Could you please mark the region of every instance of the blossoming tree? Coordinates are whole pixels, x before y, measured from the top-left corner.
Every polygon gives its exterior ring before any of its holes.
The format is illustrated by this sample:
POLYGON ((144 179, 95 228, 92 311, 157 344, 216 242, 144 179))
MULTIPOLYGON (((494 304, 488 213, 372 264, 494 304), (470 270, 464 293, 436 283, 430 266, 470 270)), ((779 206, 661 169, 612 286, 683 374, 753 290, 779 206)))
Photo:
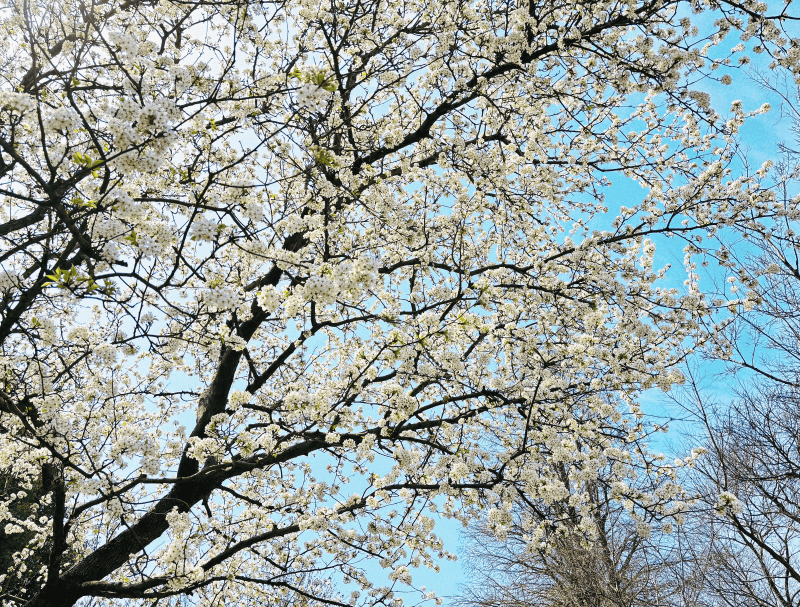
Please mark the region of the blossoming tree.
POLYGON ((647 453, 636 395, 678 381, 676 348, 696 338, 710 306, 699 292, 691 254, 718 225, 780 212, 752 179, 729 179, 733 137, 751 109, 736 105, 722 116, 688 84, 737 58, 716 48, 731 29, 760 40, 777 64, 797 70, 798 43, 780 33, 789 13, 769 15, 761 2, 690 4, 674 0, 444 1, 357 0, 269 2, 12 0, 0 10, 0 163, 2 210, 0 265, 0 471, 18 487, 0 501, 3 534, 32 537, 1 576, 3 605, 69 606, 86 600, 243 605, 280 601, 341 605, 414 603, 435 598, 413 585, 413 569, 449 556, 434 530, 436 518, 453 517, 466 523, 486 512, 496 535, 504 536, 514 500, 569 501, 591 537, 593 523, 585 488, 604 467, 603 483, 641 521, 680 515, 683 497, 668 468, 647 453), (655 241, 664 235, 688 240, 686 288, 670 288, 666 269, 654 267, 655 241), (604 202, 605 188, 616 175, 641 184, 639 200, 604 202), (718 12, 714 33, 698 40, 689 9, 718 12), (632 490, 626 478, 653 473, 652 491, 632 490), (14 506, 37 486, 43 497, 29 508, 14 506))

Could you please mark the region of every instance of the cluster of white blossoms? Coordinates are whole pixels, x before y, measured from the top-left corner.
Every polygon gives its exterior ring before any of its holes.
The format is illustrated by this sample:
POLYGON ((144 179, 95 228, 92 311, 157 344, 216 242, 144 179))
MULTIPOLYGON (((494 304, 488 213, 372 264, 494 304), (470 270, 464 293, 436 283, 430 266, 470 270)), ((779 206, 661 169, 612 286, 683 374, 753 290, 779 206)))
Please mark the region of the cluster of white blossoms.
POLYGON ((9 290, 17 286, 19 282, 19 277, 16 273, 6 270, 0 270, 0 291, 9 290))
POLYGON ((112 164, 118 173, 123 176, 132 176, 139 168, 139 156, 135 151, 130 151, 119 155, 114 159, 112 164))
POLYGON ((313 83, 305 83, 300 86, 297 91, 297 98, 298 106, 304 109, 316 112, 321 112, 324 108, 326 102, 330 95, 329 91, 313 83))
POLYGON ((652 528, 648 522, 644 521, 637 521, 636 526, 636 531, 639 536, 646 539, 651 536, 652 528))
POLYGON ((494 507, 489 509, 486 514, 486 518, 493 533, 498 539, 503 540, 507 537, 507 533, 510 528, 513 518, 508 508, 504 507, 494 507))
POLYGON ((217 224, 201 215, 199 215, 192 220, 191 238, 200 241, 213 241, 217 233, 217 224))
POLYGON ((115 440, 110 451, 110 455, 116 458, 120 458, 125 454, 139 453, 143 451, 145 447, 145 433, 142 428, 131 424, 127 424, 116 430, 115 435, 115 440))
POLYGON ((36 107, 36 101, 34 97, 28 94, 8 91, 0 91, 0 108, 6 108, 21 114, 31 111, 36 107))
POLYGON ((492 524, 496 524, 507 525, 511 523, 512 517, 510 513, 507 509, 501 508, 491 508, 487 513, 487 520, 492 524))
POLYGON ((156 97, 145 104, 138 113, 136 117, 140 129, 154 133, 161 133, 168 130, 171 120, 175 117, 177 110, 174 101, 164 97, 156 97))
POLYGON ((333 279, 327 276, 311 276, 306 281, 304 288, 305 295, 309 300, 313 300, 320 305, 332 304, 339 292, 339 287, 333 279))
POLYGON ((146 212, 146 207, 134 199, 132 195, 126 190, 119 190, 114 196, 114 205, 113 210, 115 215, 127 221, 138 221, 145 218, 146 212))
POLYGON ((158 474, 160 470, 160 459, 157 451, 153 450, 150 455, 141 456, 139 465, 141 473, 151 476, 154 476, 158 474))
POLYGON ((731 492, 726 491, 719 494, 715 509, 719 514, 728 516, 742 513, 743 509, 743 505, 739 499, 731 492))
POLYGON ((185 538, 191 532, 192 524, 190 519, 187 513, 178 511, 178 508, 173 508, 166 516, 172 540, 169 545, 156 553, 158 560, 165 564, 170 564, 174 566, 184 560, 186 556, 185 551, 185 538))
POLYGON ((107 120, 107 128, 108 132, 116 146, 123 149, 131 144, 133 140, 132 133, 132 126, 124 120, 116 117, 109 117, 107 120))
POLYGON ((348 294, 352 296, 358 296, 363 288, 369 289, 374 287, 378 280, 378 272, 379 264, 377 260, 365 257, 358 259, 354 262, 346 261, 335 267, 332 272, 319 275, 313 275, 306 279, 302 292, 306 299, 315 301, 319 305, 323 306, 332 304, 340 294, 348 294))
POLYGON ((470 473, 470 468, 468 464, 462 460, 457 460, 452 466, 450 470, 450 478, 454 481, 458 482, 467 477, 470 473))
POLYGON ((184 66, 178 65, 169 66, 169 69, 176 91, 179 95, 189 89, 193 80, 193 77, 189 69, 184 66))
POLYGON ((117 47, 121 52, 126 54, 131 57, 136 56, 139 51, 139 44, 133 36, 124 32, 113 31, 108 34, 108 39, 111 44, 117 47))
POLYGON ((246 391, 236 390, 232 390, 228 397, 228 405, 232 410, 236 411, 240 409, 244 404, 248 404, 252 399, 252 394, 246 391))
POLYGON ((105 365, 111 365, 116 362, 118 354, 118 349, 114 344, 104 343, 94 347, 93 354, 95 358, 105 365))
POLYGON ((351 276, 360 283, 364 284, 368 287, 373 287, 378 278, 379 262, 376 258, 362 256, 353 263, 351 271, 351 276))
POLYGON ((135 155, 128 153, 123 161, 117 164, 120 173, 124 175, 130 175, 135 171, 139 171, 143 173, 153 173, 162 165, 165 160, 164 154, 157 151, 153 148, 146 150, 137 157, 135 155), (132 168, 128 163, 132 161, 134 163, 132 168))
POLYGON ((172 122, 179 117, 180 113, 174 101, 164 96, 155 96, 143 105, 128 97, 121 98, 116 108, 107 112, 106 120, 107 129, 118 152, 113 158, 112 164, 119 173, 125 176, 132 175, 137 172, 146 173, 154 173, 167 158, 170 148, 178 142, 178 136, 171 127, 172 122), (139 149, 131 149, 135 146, 139 149))
POLYGON ((70 416, 65 415, 58 411, 54 411, 49 420, 49 425, 53 432, 62 436, 69 432, 71 425, 71 421, 70 416))
POLYGON ((230 287, 218 286, 203 292, 202 299, 208 306, 211 311, 221 311, 234 309, 239 306, 241 299, 237 291, 230 287))
POLYGON ((56 332, 57 328, 55 321, 51 318, 46 317, 38 318, 37 316, 35 324, 37 327, 40 341, 45 345, 52 345, 56 342, 57 338, 56 332))
MULTIPOLYGON (((107 265, 120 260, 121 254, 119 247, 114 242, 106 242, 101 249, 101 257, 107 265)), ((102 263, 98 265, 98 271, 102 271, 107 268, 102 263)))
POLYGON ((107 129, 113 140, 118 148, 124 148, 135 141, 135 130, 132 124, 137 123, 141 108, 136 102, 131 99, 126 97, 119 100, 117 108, 109 113, 106 119, 107 125, 107 129))
POLYGON ((543 483, 537 488, 538 496, 544 503, 549 504, 569 498, 569 488, 565 487, 563 483, 557 482, 551 482, 549 483, 543 483))
POLYGON ((399 581, 405 584, 410 585, 412 582, 412 576, 407 566, 403 565, 395 568, 389 576, 389 579, 393 581, 399 581))
POLYGON ((242 205, 242 214, 255 224, 266 221, 266 216, 263 205, 255 201, 251 201, 246 204, 242 205))
POLYGON ((54 111, 44 119, 44 124, 47 131, 54 132, 70 132, 77 128, 81 123, 80 116, 71 108, 63 107, 54 111))
POLYGON ((357 289, 360 283, 360 276, 358 272, 354 271, 354 264, 349 261, 344 261, 335 267, 333 271, 333 277, 340 291, 348 291, 357 289))
POLYGON ((172 242, 172 233, 170 224, 165 221, 155 220, 151 220, 146 222, 142 222, 139 227, 142 231, 138 235, 136 239, 136 247, 144 258, 162 257, 169 248, 172 242))
POLYGON ((93 226, 93 236, 99 239, 112 239, 121 235, 128 229, 124 222, 114 217, 110 217, 96 220, 93 226))
POLYGON ((257 297, 257 303, 265 312, 273 312, 280 306, 281 300, 281 296, 275 286, 267 285, 258 290, 257 297))
POLYGON ((688 97, 696 101, 699 107, 705 110, 709 110, 711 107, 711 98, 709 94, 705 92, 697 91, 688 91, 688 97))
POLYGON ((280 229, 285 233, 290 235, 302 231, 306 226, 306 222, 300 215, 296 214, 287 217, 282 220, 279 225, 280 229))

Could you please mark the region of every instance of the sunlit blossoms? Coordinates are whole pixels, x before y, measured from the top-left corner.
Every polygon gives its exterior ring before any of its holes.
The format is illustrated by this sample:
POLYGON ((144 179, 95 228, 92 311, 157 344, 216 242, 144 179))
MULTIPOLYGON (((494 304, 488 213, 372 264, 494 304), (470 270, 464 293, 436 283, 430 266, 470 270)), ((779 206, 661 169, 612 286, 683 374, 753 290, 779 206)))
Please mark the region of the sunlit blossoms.
POLYGON ((5 290, 9 290, 16 286, 19 281, 19 279, 15 274, 5 270, 0 273, 0 289, 5 290))
POLYGON ((297 101, 299 106, 303 109, 320 112, 330 95, 326 90, 315 84, 302 84, 297 91, 297 101))
POLYGON ((225 310, 229 310, 234 308, 238 305, 240 298, 234 289, 223 287, 216 287, 204 292, 203 295, 203 301, 209 306, 212 311, 225 310))
POLYGON ((275 287, 271 285, 267 285, 259 290, 257 297, 257 303, 262 309, 268 312, 274 312, 280 304, 280 296, 275 287))
POLYGON ((136 38, 132 35, 117 31, 108 32, 108 40, 122 52, 132 56, 136 55, 139 47, 136 38))
POLYGON ((732 493, 725 491, 719 494, 716 509, 719 514, 725 516, 732 516, 741 513, 743 506, 739 499, 732 493))
POLYGON ((46 128, 51 131, 73 131, 80 123, 80 117, 70 108, 60 108, 51 114, 43 121, 46 128))
POLYGON ((19 113, 24 113, 33 110, 36 106, 36 101, 35 97, 24 93, 2 90, 0 93, 0 107, 19 113))
POLYGON ((199 216, 194 219, 191 233, 193 239, 204 241, 205 240, 212 240, 217 232, 217 225, 213 222, 205 217, 199 216))

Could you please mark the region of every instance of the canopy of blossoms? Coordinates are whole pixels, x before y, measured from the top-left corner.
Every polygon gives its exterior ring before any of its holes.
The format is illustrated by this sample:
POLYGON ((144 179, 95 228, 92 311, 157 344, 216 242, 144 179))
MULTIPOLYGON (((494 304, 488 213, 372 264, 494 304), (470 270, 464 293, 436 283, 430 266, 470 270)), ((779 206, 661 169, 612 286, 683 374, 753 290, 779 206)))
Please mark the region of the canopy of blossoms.
MULTIPOLYGON (((351 0, 272 2, 12 0, 0 11, 0 471, 18 490, 0 496, 0 528, 31 538, 0 578, 2 605, 70 606, 90 596, 110 604, 128 599, 207 604, 402 605, 437 599, 413 584, 414 569, 449 556, 434 528, 442 516, 469 522, 486 515, 499 538, 506 532, 514 500, 569 503, 565 516, 529 526, 530 542, 540 545, 559 532, 594 536, 587 490, 601 481, 642 526, 680 520, 688 498, 674 481, 675 467, 648 453, 638 399, 643 390, 676 384, 681 353, 706 336, 714 306, 700 292, 694 259, 718 228, 794 212, 758 186, 768 167, 743 177, 730 173, 737 130, 758 107, 715 108, 691 83, 712 78, 728 84, 750 38, 781 67, 799 73, 800 45, 780 29, 794 18, 757 2, 685 2, 674 0, 351 0), (685 251, 685 270, 654 266, 655 245, 670 238, 685 251), (621 200, 607 188, 617 178, 640 184, 641 197, 621 200), (713 30, 699 37, 692 13, 714 13, 713 30), (21 500, 37 490, 42 498, 23 510, 21 500)), ((752 305, 746 292, 727 306, 752 305)))

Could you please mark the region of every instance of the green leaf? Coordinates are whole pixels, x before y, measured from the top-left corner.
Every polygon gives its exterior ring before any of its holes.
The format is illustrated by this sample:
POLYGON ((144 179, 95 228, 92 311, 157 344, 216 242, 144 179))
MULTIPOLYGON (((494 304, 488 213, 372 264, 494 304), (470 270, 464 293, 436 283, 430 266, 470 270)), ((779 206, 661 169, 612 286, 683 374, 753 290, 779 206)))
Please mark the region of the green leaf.
POLYGON ((84 201, 83 199, 78 196, 76 196, 71 199, 71 201, 74 205, 86 208, 96 208, 97 202, 93 200, 84 201))
POLYGON ((312 155, 316 162, 320 164, 325 166, 336 167, 336 163, 333 154, 329 151, 317 146, 311 148, 312 155))

